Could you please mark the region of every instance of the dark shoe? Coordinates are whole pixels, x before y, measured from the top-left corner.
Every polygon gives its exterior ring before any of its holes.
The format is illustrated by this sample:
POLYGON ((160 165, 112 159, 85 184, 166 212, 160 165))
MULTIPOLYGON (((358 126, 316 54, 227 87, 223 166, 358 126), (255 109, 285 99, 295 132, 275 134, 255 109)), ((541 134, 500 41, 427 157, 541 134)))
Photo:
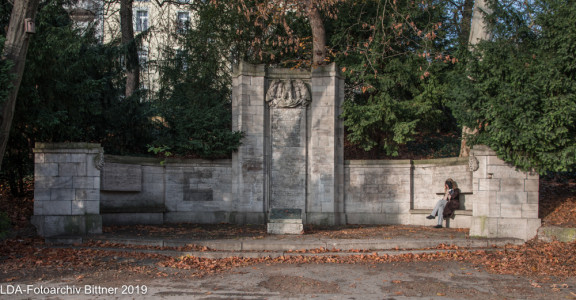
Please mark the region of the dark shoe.
POLYGON ((435 216, 430 215, 425 218, 429 219, 435 219, 435 216))
POLYGON ((441 225, 437 225, 433 228, 443 228, 443 226, 441 225))

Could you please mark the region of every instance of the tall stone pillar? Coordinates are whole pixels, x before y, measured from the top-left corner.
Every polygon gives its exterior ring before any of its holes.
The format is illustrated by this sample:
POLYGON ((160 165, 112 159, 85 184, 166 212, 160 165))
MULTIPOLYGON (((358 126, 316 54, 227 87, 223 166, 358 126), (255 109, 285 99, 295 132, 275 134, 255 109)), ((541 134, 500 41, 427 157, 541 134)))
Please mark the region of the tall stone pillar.
POLYGON ((67 143, 47 144, 37 143, 34 150, 35 156, 35 165, 34 214, 32 221, 41 236, 48 237, 67 235, 83 236, 102 232, 102 219, 100 215, 100 168, 103 162, 103 150, 99 144, 85 143, 67 143))
POLYGON ((232 108, 233 115, 232 130, 244 132, 242 144, 232 157, 232 199, 234 208, 236 212, 236 223, 265 223, 264 193, 265 189, 265 161, 264 142, 265 126, 264 122, 265 116, 264 101, 265 89, 265 70, 263 65, 253 65, 241 62, 238 67, 234 70, 233 79, 232 108))
POLYGON ((344 140, 343 123, 340 117, 344 96, 344 80, 335 64, 312 69, 311 85, 312 91, 312 102, 310 106, 309 142, 308 151, 308 201, 307 214, 309 223, 324 224, 332 225, 345 223, 344 200, 344 140))
POLYGON ((486 237, 513 237, 528 240, 536 236, 538 229, 541 225, 541 221, 538 217, 539 185, 539 175, 519 171, 509 164, 499 159, 494 151, 484 145, 475 145, 470 160, 473 173, 473 192, 475 197, 470 235, 486 237))

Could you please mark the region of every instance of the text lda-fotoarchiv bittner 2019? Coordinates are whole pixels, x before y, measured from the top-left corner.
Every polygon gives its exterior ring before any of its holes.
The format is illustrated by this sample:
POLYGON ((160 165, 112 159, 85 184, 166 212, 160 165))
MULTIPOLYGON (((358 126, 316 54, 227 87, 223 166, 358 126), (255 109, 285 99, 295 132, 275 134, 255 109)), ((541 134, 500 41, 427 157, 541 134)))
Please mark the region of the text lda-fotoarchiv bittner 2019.
POLYGON ((105 287, 93 285, 86 285, 78 287, 74 285, 70 286, 69 285, 61 286, 51 286, 19 285, 0 285, 0 295, 81 295, 112 295, 118 293, 118 287, 105 287))

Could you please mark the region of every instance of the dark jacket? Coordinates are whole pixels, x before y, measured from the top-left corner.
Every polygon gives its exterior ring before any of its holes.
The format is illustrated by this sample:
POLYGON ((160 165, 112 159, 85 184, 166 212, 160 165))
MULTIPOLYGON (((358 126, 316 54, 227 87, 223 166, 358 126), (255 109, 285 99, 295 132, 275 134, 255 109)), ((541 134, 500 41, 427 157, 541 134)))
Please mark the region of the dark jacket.
POLYGON ((459 197, 460 191, 457 187, 450 196, 450 198, 448 202, 443 211, 443 217, 445 218, 449 218, 453 216, 455 210, 460 209, 460 204, 459 197))

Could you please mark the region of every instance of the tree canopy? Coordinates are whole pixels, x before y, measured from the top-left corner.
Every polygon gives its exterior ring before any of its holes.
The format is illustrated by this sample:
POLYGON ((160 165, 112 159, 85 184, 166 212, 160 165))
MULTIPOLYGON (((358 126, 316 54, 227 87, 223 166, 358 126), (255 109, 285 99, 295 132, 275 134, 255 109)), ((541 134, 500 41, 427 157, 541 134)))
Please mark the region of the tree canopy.
MULTIPOLYGON (((346 95, 342 116, 346 129, 347 143, 363 151, 374 150, 389 156, 401 154, 401 148, 424 136, 453 134, 447 144, 457 144, 461 125, 478 129, 469 142, 487 144, 504 159, 523 169, 541 172, 575 170, 576 158, 574 121, 576 117, 575 78, 576 28, 571 23, 576 11, 576 4, 567 0, 501 1, 491 3, 492 14, 485 17, 493 34, 491 39, 469 48, 468 38, 472 0, 441 1, 379 0, 288 1, 230 0, 195 1, 178 7, 193 11, 196 19, 189 29, 172 33, 161 60, 147 62, 159 68, 158 89, 144 96, 144 91, 137 89, 132 97, 125 97, 126 72, 121 63, 126 49, 118 39, 106 44, 97 39, 93 28, 82 29, 75 26, 64 8, 68 1, 51 0, 42 2, 38 15, 36 36, 30 47, 27 67, 20 91, 4 175, 10 172, 30 173, 30 151, 34 142, 87 141, 103 143, 109 153, 143 155, 149 149, 163 149, 179 155, 209 158, 227 157, 241 142, 242 133, 231 131, 231 66, 243 60, 275 67, 312 67, 319 48, 315 43, 319 31, 324 33, 323 60, 337 63, 346 79, 346 95), (315 28, 311 18, 321 22, 323 32, 315 28)), ((10 2, 0 1, 0 23, 6 25, 10 2)), ((8 87, 11 77, 0 71, 0 87, 8 87)), ((437 151, 432 157, 452 155, 454 151, 437 151)), ((0 69, 8 70, 10 62, 0 60, 0 69)), ((5 35, 0 27, 0 41, 5 35)))
POLYGON ((473 142, 486 144, 496 151, 501 158, 525 170, 535 170, 541 173, 548 171, 572 171, 576 165, 576 129, 574 123, 576 119, 576 29, 573 25, 573 18, 576 14, 576 4, 572 1, 550 0, 538 0, 527 6, 511 9, 497 2, 491 3, 494 13, 489 19, 494 35, 493 39, 479 43, 459 72, 454 74, 452 107, 454 114, 462 124, 478 129, 478 134, 473 137, 473 142))

